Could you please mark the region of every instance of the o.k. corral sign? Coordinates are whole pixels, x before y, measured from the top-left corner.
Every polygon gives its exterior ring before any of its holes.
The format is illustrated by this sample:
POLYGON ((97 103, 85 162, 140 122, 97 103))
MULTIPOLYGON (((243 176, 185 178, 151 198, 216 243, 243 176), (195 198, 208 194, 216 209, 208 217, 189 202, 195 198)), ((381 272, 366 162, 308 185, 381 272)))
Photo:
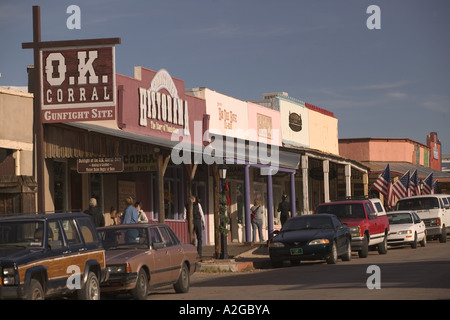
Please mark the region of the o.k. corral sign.
POLYGON ((40 48, 40 54, 41 68, 40 72, 41 82, 41 118, 43 123, 107 120, 115 120, 116 93, 115 84, 115 49, 113 45, 49 48, 40 48))

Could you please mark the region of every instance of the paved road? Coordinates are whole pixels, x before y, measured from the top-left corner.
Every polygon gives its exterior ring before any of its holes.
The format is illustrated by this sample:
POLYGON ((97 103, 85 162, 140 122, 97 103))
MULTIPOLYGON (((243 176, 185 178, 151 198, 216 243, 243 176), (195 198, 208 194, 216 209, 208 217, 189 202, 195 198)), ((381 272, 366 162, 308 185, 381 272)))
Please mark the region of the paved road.
POLYGON ((428 242, 427 246, 414 249, 409 247, 391 248, 386 255, 380 255, 375 251, 370 253, 368 258, 362 259, 353 254, 351 262, 339 262, 335 265, 327 265, 326 263, 310 262, 303 263, 299 266, 288 266, 277 269, 268 268, 245 273, 233 273, 219 274, 197 273, 192 277, 190 291, 186 294, 175 294, 172 288, 162 289, 152 292, 149 296, 149 300, 288 300, 330 300, 337 299, 342 300, 365 299, 411 299, 418 300, 450 299, 450 239, 444 244, 434 241, 428 242), (374 286, 379 278, 380 289, 368 289, 367 285, 368 279, 370 285, 374 286), (367 268, 372 265, 379 266, 379 273, 374 273, 367 268))

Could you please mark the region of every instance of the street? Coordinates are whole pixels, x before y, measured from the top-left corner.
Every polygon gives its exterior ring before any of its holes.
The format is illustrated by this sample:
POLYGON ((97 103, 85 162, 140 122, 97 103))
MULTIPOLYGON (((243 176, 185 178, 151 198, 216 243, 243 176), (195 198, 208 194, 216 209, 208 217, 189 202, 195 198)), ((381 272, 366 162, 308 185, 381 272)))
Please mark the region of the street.
POLYGON ((189 292, 185 294, 176 294, 171 287, 155 290, 149 296, 148 300, 253 300, 354 300, 358 299, 369 300, 376 299, 391 300, 395 299, 408 300, 425 300, 450 299, 450 240, 443 244, 436 241, 429 241, 426 247, 419 247, 415 250, 409 247, 390 247, 387 255, 379 255, 377 251, 371 251, 368 257, 364 259, 360 258, 354 253, 350 262, 342 262, 340 259, 336 265, 329 265, 323 262, 303 262, 298 266, 286 266, 282 268, 274 269, 269 267, 251 272, 229 273, 195 273, 191 279, 191 287, 189 292))

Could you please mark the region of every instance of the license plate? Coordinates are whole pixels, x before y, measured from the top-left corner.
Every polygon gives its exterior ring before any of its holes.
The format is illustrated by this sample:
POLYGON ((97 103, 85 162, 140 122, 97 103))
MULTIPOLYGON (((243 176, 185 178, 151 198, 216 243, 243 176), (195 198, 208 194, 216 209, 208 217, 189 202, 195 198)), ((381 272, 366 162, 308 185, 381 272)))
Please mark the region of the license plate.
POLYGON ((303 252, 302 248, 293 248, 291 249, 290 250, 290 254, 293 255, 301 255, 303 252))

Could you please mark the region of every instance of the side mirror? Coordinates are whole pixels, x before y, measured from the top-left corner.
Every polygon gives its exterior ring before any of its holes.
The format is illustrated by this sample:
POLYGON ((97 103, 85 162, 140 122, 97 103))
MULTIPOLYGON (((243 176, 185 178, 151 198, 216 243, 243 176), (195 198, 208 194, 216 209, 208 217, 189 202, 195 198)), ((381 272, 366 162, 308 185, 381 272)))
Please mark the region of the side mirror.
POLYGON ((165 243, 163 242, 157 242, 152 244, 153 249, 157 250, 160 249, 161 249, 165 247, 165 243))
POLYGON ((371 212, 369 215, 369 219, 376 219, 378 215, 376 212, 371 212))

